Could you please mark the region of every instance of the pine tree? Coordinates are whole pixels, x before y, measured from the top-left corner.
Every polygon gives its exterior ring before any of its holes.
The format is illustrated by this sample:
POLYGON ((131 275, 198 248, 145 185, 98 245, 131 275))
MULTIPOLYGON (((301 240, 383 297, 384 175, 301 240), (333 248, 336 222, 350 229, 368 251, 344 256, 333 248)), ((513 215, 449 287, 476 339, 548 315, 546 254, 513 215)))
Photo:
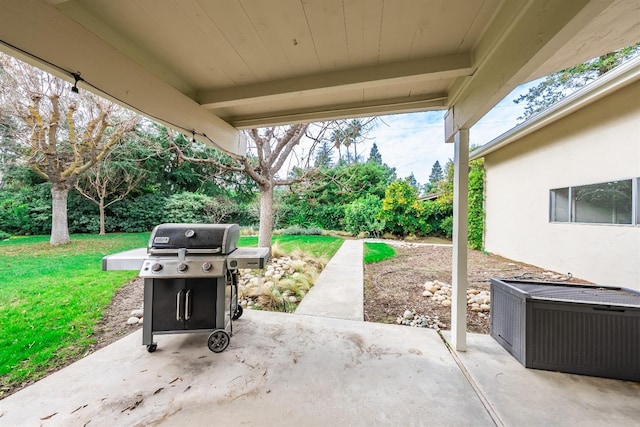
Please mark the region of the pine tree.
POLYGON ((323 140, 319 148, 314 161, 314 168, 329 168, 333 167, 333 157, 332 148, 328 140, 323 140))
POLYGON ((413 187, 418 191, 419 191, 420 187, 420 185, 417 180, 413 172, 404 180, 409 184, 409 185, 413 187))
POLYGON ((368 162, 371 162, 382 165, 382 157, 379 151, 376 143, 374 143, 370 151, 368 162))
POLYGON ((429 177, 429 182, 425 185, 424 190, 427 195, 435 191, 439 182, 443 180, 444 174, 441 166, 438 160, 433 164, 431 173, 429 177))

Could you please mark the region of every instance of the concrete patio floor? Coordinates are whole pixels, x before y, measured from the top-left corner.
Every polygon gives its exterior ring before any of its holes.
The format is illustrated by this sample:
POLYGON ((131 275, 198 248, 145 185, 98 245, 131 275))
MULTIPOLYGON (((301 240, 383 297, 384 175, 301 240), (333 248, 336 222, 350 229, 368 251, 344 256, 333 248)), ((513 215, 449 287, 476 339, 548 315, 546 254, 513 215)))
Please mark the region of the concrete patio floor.
POLYGON ((324 426, 336 423, 349 426, 401 425, 406 426, 554 426, 637 425, 640 415, 640 384, 636 383, 525 369, 487 335, 469 335, 469 352, 452 355, 438 333, 431 330, 320 317, 248 310, 234 325, 234 335, 228 350, 214 355, 206 345, 207 334, 157 335, 158 351, 147 354, 138 331, 98 351, 0 402, 0 426, 106 426, 241 425, 324 426))
POLYGON ((468 334, 467 353, 451 353, 447 344, 448 332, 441 335, 433 330, 363 322, 362 317, 362 241, 354 241, 343 246, 327 266, 295 315, 249 310, 233 324, 234 334, 228 349, 216 355, 206 345, 208 334, 155 335, 159 350, 148 354, 139 330, 24 389, 0 401, 0 426, 213 426, 325 426, 333 424, 348 426, 640 426, 640 383, 525 369, 489 335, 468 334))

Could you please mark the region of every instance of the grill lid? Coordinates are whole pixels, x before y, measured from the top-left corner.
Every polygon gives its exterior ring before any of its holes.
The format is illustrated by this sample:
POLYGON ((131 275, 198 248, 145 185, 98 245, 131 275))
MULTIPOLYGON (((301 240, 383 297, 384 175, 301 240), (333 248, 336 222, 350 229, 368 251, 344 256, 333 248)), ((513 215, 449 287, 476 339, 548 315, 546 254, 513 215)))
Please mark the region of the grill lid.
POLYGON ((227 255, 237 248, 240 233, 238 224, 197 224, 165 223, 155 227, 151 234, 148 245, 147 252, 152 255, 186 253, 196 254, 201 253, 227 255))

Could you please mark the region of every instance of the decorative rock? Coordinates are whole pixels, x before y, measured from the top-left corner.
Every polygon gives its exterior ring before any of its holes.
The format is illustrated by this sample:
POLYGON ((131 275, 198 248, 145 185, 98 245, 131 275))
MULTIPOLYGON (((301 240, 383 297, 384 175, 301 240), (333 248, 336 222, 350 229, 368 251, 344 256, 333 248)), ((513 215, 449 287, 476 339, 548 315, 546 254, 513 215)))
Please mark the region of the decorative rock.
POLYGON ((127 320, 127 324, 129 325, 133 325, 138 324, 140 318, 133 316, 127 320))
POLYGON ((132 310, 131 315, 133 317, 142 318, 143 316, 143 309, 135 309, 137 310, 132 310))
POLYGON ((405 310, 404 315, 403 313, 403 318, 407 320, 410 320, 414 318, 414 313, 409 310, 405 310))
POLYGON ((425 290, 422 295, 426 297, 432 297, 433 295, 433 293, 427 290, 425 290))
POLYGON ((296 303, 298 301, 296 297, 294 296, 289 296, 288 299, 288 301, 292 303, 296 303))
POLYGON ((443 300, 441 303, 442 306, 446 307, 450 307, 451 305, 451 300, 446 299, 448 300, 443 300))
POLYGON ((143 318, 139 318, 138 324, 143 324, 143 318))
POLYGON ((490 306, 487 304, 481 304, 480 307, 481 310, 484 311, 490 311, 490 306))

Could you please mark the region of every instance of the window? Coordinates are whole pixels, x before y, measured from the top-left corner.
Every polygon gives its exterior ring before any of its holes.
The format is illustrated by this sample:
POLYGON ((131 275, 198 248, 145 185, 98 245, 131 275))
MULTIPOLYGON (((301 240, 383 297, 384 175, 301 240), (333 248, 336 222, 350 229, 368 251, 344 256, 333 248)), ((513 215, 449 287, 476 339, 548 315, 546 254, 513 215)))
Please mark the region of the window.
POLYGON ((551 221, 556 222, 570 222, 569 207, 569 188, 561 188, 563 189, 551 190, 551 206, 552 216, 551 221))
POLYGON ((550 222, 570 222, 604 224, 624 224, 633 225, 638 223, 638 178, 602 183, 554 189, 550 193, 550 222))

